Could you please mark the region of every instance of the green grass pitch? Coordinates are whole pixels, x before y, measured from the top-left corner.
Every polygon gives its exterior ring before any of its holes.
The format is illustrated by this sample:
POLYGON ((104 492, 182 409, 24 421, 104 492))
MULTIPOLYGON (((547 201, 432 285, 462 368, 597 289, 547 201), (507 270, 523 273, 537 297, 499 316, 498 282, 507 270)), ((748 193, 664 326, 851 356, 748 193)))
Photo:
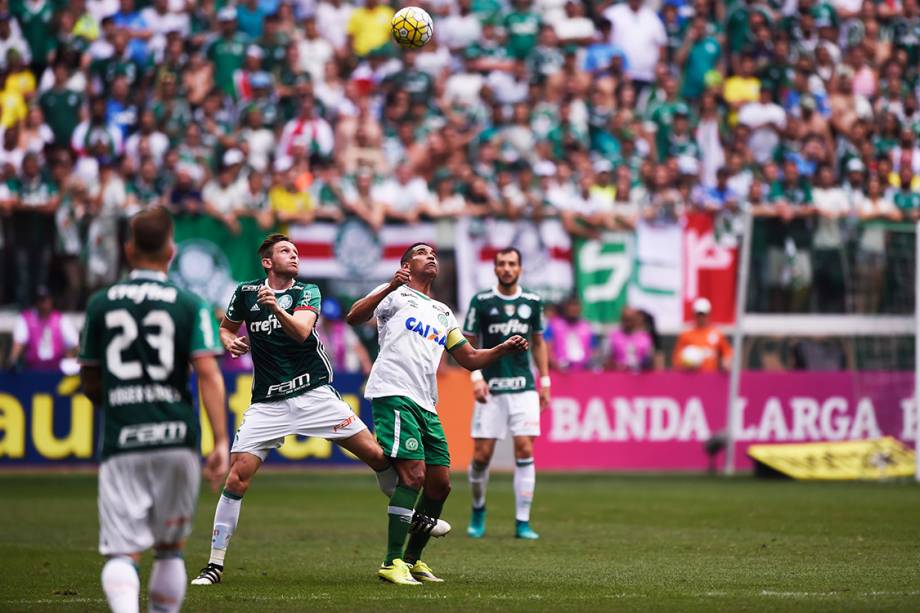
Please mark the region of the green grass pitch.
MULTIPOLYGON (((911 483, 804 483, 681 476, 540 474, 532 523, 543 536, 540 542, 520 542, 513 539, 513 500, 509 475, 494 475, 490 484, 488 534, 482 542, 465 537, 469 500, 464 474, 454 475, 455 488, 444 514, 456 530, 444 539, 433 540, 424 557, 447 583, 411 589, 379 583, 374 574, 384 552, 386 503, 370 474, 333 472, 271 472, 259 475, 244 503, 239 528, 229 551, 224 583, 214 587, 189 587, 185 611, 234 612, 328 610, 377 611, 417 610, 590 611, 600 610, 759 611, 920 610, 920 488, 911 483)), ((88 474, 0 474, 0 611, 92 611, 106 608, 99 584, 100 558, 96 553, 95 477, 88 474)), ((215 494, 203 492, 186 560, 191 576, 206 562, 215 494)), ((149 576, 149 555, 142 567, 142 580, 149 576)))

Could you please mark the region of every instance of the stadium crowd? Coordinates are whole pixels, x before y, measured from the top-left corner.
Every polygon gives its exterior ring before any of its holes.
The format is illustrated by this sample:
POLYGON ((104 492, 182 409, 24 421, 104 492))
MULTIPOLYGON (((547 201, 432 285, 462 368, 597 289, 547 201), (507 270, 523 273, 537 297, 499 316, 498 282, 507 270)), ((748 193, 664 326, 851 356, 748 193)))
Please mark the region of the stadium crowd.
POLYGON ((30 306, 39 287, 50 287, 58 308, 80 309, 89 291, 117 278, 122 269, 118 238, 128 215, 160 202, 179 215, 210 215, 233 229, 242 215, 256 218, 262 226, 360 217, 370 226, 463 216, 560 217, 572 236, 593 236, 605 229, 632 229, 639 219, 672 224, 688 209, 708 210, 734 230, 740 210, 750 209, 759 219, 755 227, 755 308, 844 310, 846 275, 869 289, 862 312, 877 311, 890 240, 884 223, 920 218, 920 117, 917 80, 920 61, 919 0, 784 0, 567 1, 563 0, 416 0, 434 16, 435 36, 423 50, 401 51, 390 40, 391 5, 374 0, 245 0, 235 5, 222 0, 0 0, 0 136, 2 251, 0 302, 30 306), (855 246, 846 265, 841 267, 842 246, 855 246))

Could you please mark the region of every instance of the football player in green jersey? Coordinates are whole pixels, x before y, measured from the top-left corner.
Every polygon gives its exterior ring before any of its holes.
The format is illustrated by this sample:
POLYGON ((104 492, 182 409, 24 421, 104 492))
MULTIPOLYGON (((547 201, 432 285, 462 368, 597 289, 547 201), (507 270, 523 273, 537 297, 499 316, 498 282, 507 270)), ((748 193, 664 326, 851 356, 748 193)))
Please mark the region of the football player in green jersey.
POLYGON ((212 585, 221 582, 226 551, 238 521, 242 498, 271 449, 280 447, 288 435, 325 438, 338 444, 377 471, 381 488, 386 494, 396 487, 396 472, 363 422, 341 398, 332 386, 333 374, 330 361, 314 327, 322 305, 318 286, 298 281, 299 261, 296 247, 284 234, 271 234, 257 250, 267 277, 241 283, 235 290, 220 326, 220 340, 231 355, 237 357, 251 351, 254 367, 251 405, 245 413, 232 445, 230 471, 216 509, 209 563, 193 581, 192 585, 212 585), (245 321, 249 336, 239 336, 238 332, 245 321))
POLYGON ((175 251, 172 219, 166 210, 158 206, 133 216, 125 252, 132 269, 130 277, 94 294, 89 301, 81 344, 81 378, 84 392, 103 413, 98 502, 100 521, 100 552, 108 559, 102 571, 102 586, 111 609, 117 613, 138 612, 140 584, 137 565, 142 552, 153 547, 156 554, 149 581, 150 610, 169 612, 178 611, 184 599, 187 578, 182 553, 191 528, 200 485, 200 425, 189 387, 189 362, 197 373, 201 397, 214 434, 214 448, 207 458, 205 474, 216 490, 228 471, 228 449, 224 382, 215 357, 222 352, 210 308, 195 296, 167 282, 166 270, 175 251))
POLYGON ((436 373, 445 349, 462 366, 470 370, 486 367, 507 354, 527 350, 528 342, 517 334, 488 349, 476 349, 464 337, 450 307, 432 298, 432 285, 440 270, 436 249, 425 243, 418 243, 409 247, 403 255, 400 268, 389 283, 384 283, 354 304, 347 317, 348 324, 355 326, 376 318, 380 348, 365 388, 365 397, 371 400, 377 439, 393 460, 399 475, 399 482, 391 496, 388 508, 388 542, 386 556, 377 576, 394 584, 417 586, 422 582, 442 582, 420 558, 431 529, 422 525, 435 526, 450 490, 450 457, 446 437, 437 412, 438 391, 436 373))
POLYGON ((474 454, 468 473, 473 499, 472 517, 467 532, 470 537, 481 538, 485 535, 486 497, 489 464, 494 452, 496 439, 504 439, 509 429, 514 441, 515 466, 513 482, 516 507, 516 538, 535 540, 540 537, 530 526, 529 522, 535 483, 535 470, 533 456, 533 439, 540 434, 540 412, 550 404, 550 383, 547 348, 543 336, 543 306, 540 297, 521 288, 519 282, 522 266, 520 252, 513 247, 498 252, 495 257, 495 272, 498 283, 495 288, 479 293, 472 298, 464 325, 464 335, 473 342, 481 336, 483 348, 496 346, 515 334, 530 338, 534 362, 540 375, 539 394, 536 390, 528 353, 521 353, 505 356, 490 366, 472 374, 475 400, 471 433, 474 440, 474 454))

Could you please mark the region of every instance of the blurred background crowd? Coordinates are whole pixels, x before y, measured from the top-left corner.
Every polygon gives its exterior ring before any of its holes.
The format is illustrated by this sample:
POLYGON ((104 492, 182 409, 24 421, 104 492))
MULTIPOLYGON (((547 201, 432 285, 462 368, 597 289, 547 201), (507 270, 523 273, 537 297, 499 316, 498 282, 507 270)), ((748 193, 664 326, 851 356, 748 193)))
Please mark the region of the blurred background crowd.
MULTIPOLYGON (((663 0, 586 0, 414 0, 434 17, 435 36, 422 51, 398 50, 390 39, 391 4, 372 0, 248 0, 235 4, 221 0, 0 0, 0 164, 5 181, 0 184, 0 303, 24 309, 44 297, 60 310, 81 310, 90 291, 117 279, 124 268, 119 246, 125 218, 147 206, 165 204, 178 216, 209 215, 233 230, 247 216, 264 228, 359 218, 369 227, 466 217, 559 218, 572 237, 594 237, 606 230, 631 230, 639 223, 678 223, 687 211, 710 211, 726 234, 738 233, 744 210, 755 215, 749 308, 775 312, 913 312, 913 234, 896 231, 920 217, 920 11, 917 0, 663 0)), ((591 363, 598 368, 612 360, 608 352, 591 363)))

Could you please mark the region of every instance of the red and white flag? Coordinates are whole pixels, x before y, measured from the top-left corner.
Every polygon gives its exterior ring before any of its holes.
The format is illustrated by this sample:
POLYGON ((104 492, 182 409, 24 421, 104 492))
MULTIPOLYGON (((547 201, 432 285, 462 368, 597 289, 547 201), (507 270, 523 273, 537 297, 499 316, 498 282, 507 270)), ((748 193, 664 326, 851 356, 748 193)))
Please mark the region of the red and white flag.
POLYGON ((715 232, 714 216, 706 213, 691 213, 686 216, 683 241, 683 263, 684 267, 683 284, 683 313, 685 322, 693 319, 692 302, 699 297, 706 297, 712 304, 711 320, 714 324, 734 324, 735 314, 737 267, 737 245, 733 242, 720 242, 715 232))
POLYGON ((300 261, 300 276, 307 278, 374 280, 384 280, 391 277, 399 267, 401 257, 407 248, 418 242, 426 242, 434 244, 437 237, 434 224, 424 223, 409 225, 385 225, 378 234, 361 222, 353 220, 342 224, 326 223, 315 223, 307 225, 290 225, 288 234, 298 250, 300 261))
POLYGON ((539 294, 547 301, 558 302, 572 292, 574 285, 571 241, 559 220, 548 220, 538 223, 531 221, 512 221, 492 219, 473 220, 464 218, 459 221, 456 227, 456 244, 459 308, 464 311, 472 296, 481 291, 495 286, 494 258, 499 249, 515 247, 521 251, 523 270, 521 282, 524 287, 539 294))

